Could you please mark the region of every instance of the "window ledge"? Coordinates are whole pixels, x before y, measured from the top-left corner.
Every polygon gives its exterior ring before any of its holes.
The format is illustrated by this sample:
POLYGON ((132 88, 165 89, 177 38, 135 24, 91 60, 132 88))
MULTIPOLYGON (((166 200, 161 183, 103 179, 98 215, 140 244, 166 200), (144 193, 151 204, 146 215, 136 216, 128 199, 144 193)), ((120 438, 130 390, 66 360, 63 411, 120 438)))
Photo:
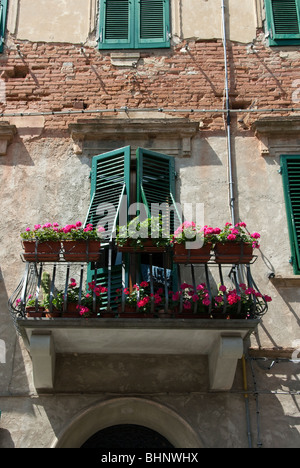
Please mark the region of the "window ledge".
POLYGON ((282 287, 300 287, 300 274, 299 276, 295 275, 289 275, 285 276, 279 275, 274 276, 276 277, 270 278, 270 280, 275 287, 277 286, 282 287))
POLYGON ((135 67, 137 64, 140 58, 140 53, 136 52, 114 52, 110 54, 111 60, 111 64, 116 67, 135 67))

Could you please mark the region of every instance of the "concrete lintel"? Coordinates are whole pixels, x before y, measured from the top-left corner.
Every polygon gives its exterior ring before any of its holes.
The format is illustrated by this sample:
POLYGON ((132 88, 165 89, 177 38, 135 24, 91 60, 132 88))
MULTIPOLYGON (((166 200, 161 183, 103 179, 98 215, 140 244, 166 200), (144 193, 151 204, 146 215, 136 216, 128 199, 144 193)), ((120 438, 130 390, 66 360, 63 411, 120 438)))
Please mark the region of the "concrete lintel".
POLYGON ((238 359, 242 358, 243 352, 243 339, 239 336, 220 336, 218 341, 213 348, 209 356, 209 368, 210 386, 211 390, 220 391, 227 391, 231 389, 235 376, 238 359))
POLYGON ((53 389, 54 382, 55 364, 55 355, 54 342, 52 334, 38 334, 34 333, 31 337, 30 342, 30 352, 32 360, 33 368, 33 374, 34 382, 36 389, 53 389))

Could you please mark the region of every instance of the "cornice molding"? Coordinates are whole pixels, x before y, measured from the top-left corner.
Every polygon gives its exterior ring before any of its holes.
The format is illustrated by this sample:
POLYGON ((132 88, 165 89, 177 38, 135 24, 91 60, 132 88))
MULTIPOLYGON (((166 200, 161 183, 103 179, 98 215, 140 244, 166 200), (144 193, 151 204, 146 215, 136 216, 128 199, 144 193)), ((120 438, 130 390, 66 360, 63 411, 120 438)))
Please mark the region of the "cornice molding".
POLYGON ((196 135, 199 130, 199 123, 183 119, 155 119, 97 119, 79 120, 75 123, 69 125, 69 129, 74 142, 74 150, 76 154, 81 154, 83 150, 83 142, 87 140, 106 140, 110 139, 117 140, 132 139, 144 137, 146 139, 151 138, 181 140, 180 144, 182 156, 189 156, 191 151, 191 139, 196 135))

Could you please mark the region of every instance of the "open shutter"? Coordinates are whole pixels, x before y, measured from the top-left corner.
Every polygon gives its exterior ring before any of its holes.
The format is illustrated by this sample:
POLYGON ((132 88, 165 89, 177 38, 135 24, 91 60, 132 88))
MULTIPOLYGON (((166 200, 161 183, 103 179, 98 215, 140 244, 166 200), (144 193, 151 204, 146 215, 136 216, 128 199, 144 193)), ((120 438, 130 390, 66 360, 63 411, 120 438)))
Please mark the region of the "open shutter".
POLYGON ((3 51, 4 42, 6 26, 7 8, 8 4, 8 0, 0 0, 0 53, 4 52, 3 51))
POLYGON ((174 232, 174 228, 178 226, 181 222, 181 217, 177 210, 175 199, 175 162, 174 158, 169 156, 144 149, 138 148, 137 151, 137 201, 145 205, 148 217, 151 217, 153 204, 165 204, 169 207, 175 208, 171 212, 171 219, 170 233, 174 232))
MULTIPOLYGON (((91 186, 91 200, 89 209, 85 224, 91 223, 94 226, 104 226, 107 232, 107 241, 110 241, 114 235, 114 231, 118 223, 121 210, 122 212, 123 221, 127 222, 127 216, 130 199, 130 146, 123 148, 94 157, 92 163, 91 186)), ((95 278, 95 271, 92 264, 89 265, 88 272, 88 282, 92 281, 96 279, 97 284, 110 288, 107 296, 104 300, 104 306, 109 302, 112 306, 115 295, 115 290, 122 287, 122 269, 121 262, 112 254, 111 271, 109 267, 109 250, 107 247, 104 252, 105 254, 105 267, 97 269, 97 278, 95 278)))
POLYGON ((291 246, 292 256, 292 260, 295 274, 300 274, 300 155, 289 155, 287 156, 282 156, 282 169, 287 215, 288 224, 291 246))
POLYGON ((132 48, 134 47, 134 36, 133 32, 134 22, 134 2, 130 0, 100 0, 100 26, 99 49, 109 49, 132 48))
POLYGON ((300 0, 266 0, 267 24, 270 41, 270 45, 296 45, 300 43, 300 0))
POLYGON ((170 47, 170 21, 169 0, 140 0, 137 2, 136 39, 137 48, 155 48, 170 47))
MULTIPOLYGON (((167 220, 163 220, 163 229, 167 229, 169 233, 173 233, 182 222, 182 217, 177 208, 175 198, 175 159, 169 156, 144 149, 138 148, 136 153, 137 157, 137 202, 144 204, 148 217, 159 215, 153 207, 164 204, 167 209, 160 214, 167 213, 167 220)), ((170 262, 170 267, 172 271, 172 286, 175 291, 178 285, 177 270, 170 262)))

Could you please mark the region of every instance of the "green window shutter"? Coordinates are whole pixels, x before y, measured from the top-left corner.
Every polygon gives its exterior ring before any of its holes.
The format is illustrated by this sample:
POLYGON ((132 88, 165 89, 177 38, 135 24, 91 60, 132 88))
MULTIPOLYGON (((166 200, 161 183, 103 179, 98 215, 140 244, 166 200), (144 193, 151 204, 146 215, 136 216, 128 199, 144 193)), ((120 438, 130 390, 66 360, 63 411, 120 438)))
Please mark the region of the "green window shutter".
MULTIPOLYGON (((94 226, 102 225, 106 229, 108 241, 113 236, 113 232, 119 220, 120 211, 122 208, 122 217, 125 215, 127 223, 127 214, 130 201, 130 147, 126 147, 97 156, 93 157, 91 179, 91 200, 85 225, 90 223, 94 226), (126 206, 122 205, 122 201, 126 201, 126 206), (123 197, 127 195, 127 199, 123 197)), ((122 287, 122 267, 120 263, 118 265, 114 254, 112 261, 111 274, 108 267, 97 269, 97 283, 108 288, 109 282, 109 278, 111 275, 111 289, 104 301, 104 307, 108 302, 113 306, 116 288, 117 289, 122 287)), ((89 264, 87 282, 95 281, 95 271, 92 264, 89 264)), ((106 259, 106 266, 108 263, 108 249, 105 249, 106 259)))
POLYGON ((0 0, 0 53, 4 52, 3 51, 4 41, 5 37, 6 23, 7 12, 8 4, 8 0, 0 0))
POLYGON ((171 234, 181 222, 181 217, 177 210, 175 203, 175 159, 169 156, 144 149, 138 148, 137 153, 137 202, 145 205, 148 217, 150 217, 152 212, 152 204, 158 204, 160 205, 164 203, 169 207, 173 206, 175 209, 171 211, 170 221, 171 220, 170 230, 171 234))
MULTIPOLYGON (((115 221, 113 213, 109 216, 100 212, 99 206, 103 207, 107 204, 111 204, 115 209, 117 216, 120 200, 123 195, 127 195, 128 205, 130 194, 130 147, 125 147, 120 149, 100 155, 94 157, 92 162, 91 185, 91 201, 89 210, 85 224, 91 223, 95 226, 100 225, 104 216, 108 223, 109 227, 108 234, 109 238, 112 233, 112 228, 115 221)), ((107 231, 107 226, 105 226, 107 231)))
POLYGON ((170 13, 169 0, 100 0, 100 19, 99 23, 100 27, 99 45, 99 49, 128 49, 170 47, 170 13))
POLYGON ((269 37, 269 45, 300 45, 300 0, 266 0, 266 6, 267 26, 269 37))
MULTIPOLYGON (((169 156, 144 149, 138 148, 136 153, 137 157, 137 202, 145 205, 148 218, 159 214, 153 211, 153 204, 159 205, 166 204, 166 209, 168 217, 168 222, 163 223, 163 228, 167 227, 169 233, 173 233, 182 222, 182 216, 178 211, 176 206, 175 187, 175 159, 169 156), (171 211, 167 207, 172 207, 171 211)), ((175 291, 178 285, 177 269, 175 265, 171 266, 172 272, 172 286, 175 291)))
POLYGON ((134 36, 133 32, 134 22, 134 4, 132 0, 100 0, 100 26, 99 49, 107 49, 134 48, 134 36))
POLYGON ((293 268, 295 274, 300 274, 300 155, 283 155, 281 158, 283 181, 287 215, 288 226, 291 246, 293 268))
POLYGON ((169 0, 139 0, 137 3, 136 36, 136 43, 138 48, 152 48, 170 47, 170 23, 169 0))

